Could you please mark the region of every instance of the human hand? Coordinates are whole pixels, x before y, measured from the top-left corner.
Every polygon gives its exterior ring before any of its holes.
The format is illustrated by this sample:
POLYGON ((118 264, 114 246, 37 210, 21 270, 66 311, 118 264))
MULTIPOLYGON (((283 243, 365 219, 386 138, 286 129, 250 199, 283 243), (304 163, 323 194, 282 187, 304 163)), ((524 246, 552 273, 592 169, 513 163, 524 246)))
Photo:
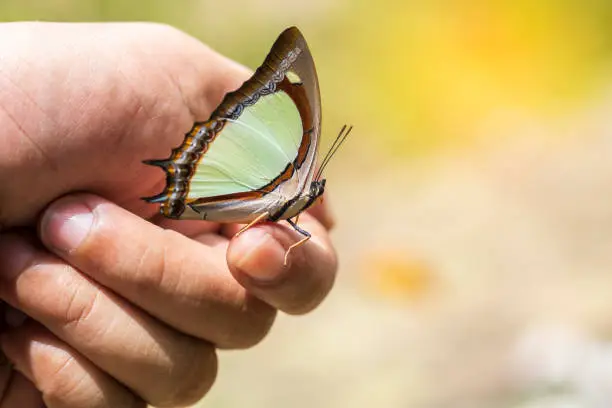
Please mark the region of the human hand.
POLYGON ((227 92, 235 89, 251 75, 248 70, 213 51, 196 40, 173 28, 154 24, 89 24, 9 23, 0 25, 0 184, 0 225, 6 227, 32 225, 37 214, 53 199, 71 191, 86 191, 98 194, 144 217, 154 216, 156 207, 143 202, 140 197, 158 193, 165 185, 164 173, 159 169, 143 165, 141 160, 167 156, 172 148, 179 145, 195 120, 205 120, 227 92))
MULTIPOLYGON (((39 108, 39 131, 23 128, 31 122, 22 122, 20 136, 0 131, 0 140, 17 142, 15 153, 0 152, 0 161, 21 183, 0 174, 7 186, 0 197, 1 219, 5 225, 30 225, 47 200, 76 189, 98 192, 143 217, 150 217, 151 223, 99 197, 88 195, 70 196, 52 205, 43 215, 39 231, 45 250, 26 231, 2 235, 0 246, 0 298, 33 318, 24 326, 4 334, 1 346, 20 373, 5 385, 3 404, 9 407, 39 406, 43 397, 48 407, 99 407, 143 406, 143 400, 158 406, 172 406, 192 402, 205 393, 214 378, 216 363, 213 347, 240 348, 254 345, 268 332, 277 309, 297 314, 309 311, 323 299, 332 285, 337 262, 326 231, 332 220, 320 207, 314 211, 321 222, 306 214, 300 219, 313 235, 313 241, 292 254, 290 268, 282 268, 283 250, 296 240, 295 232, 277 223, 256 226, 230 242, 237 226, 224 226, 203 222, 178 222, 157 218, 155 207, 141 203, 137 198, 163 187, 162 171, 141 166, 140 159, 159 156, 177 144, 196 118, 206 117, 228 90, 238 87, 248 72, 181 33, 163 26, 123 25, 105 29, 90 25, 71 26, 43 25, 34 27, 28 41, 60 41, 52 31, 59 30, 70 52, 60 58, 49 53, 46 67, 61 77, 58 65, 71 61, 73 73, 53 83, 67 85, 52 104, 53 87, 43 90, 27 81, 15 81, 34 87, 20 104, 39 108), (94 222, 79 245, 68 245, 61 232, 61 224, 74 232, 90 209, 94 222), (94 61, 96 75, 86 82, 77 61, 94 57, 114 59, 106 71, 94 61), (53 182, 29 192, 22 185, 38 186, 40 174, 48 174, 53 182), (157 49, 133 56, 123 47, 139 49, 153 43, 157 49), (146 66, 143 72, 122 71, 123 63, 130 67, 146 66), (149 64, 165 66, 168 72, 153 67, 154 75, 145 72, 149 64), (165 48, 173 59, 157 61, 165 48), (84 80, 88 93, 76 88, 84 80), (72 103, 82 109, 63 110, 72 103), (57 106, 57 100, 67 101, 64 107, 57 106), (17 196, 24 206, 15 205, 17 196), (18 394, 17 405, 11 405, 18 394)), ((19 112, 0 91, 0 104, 16 124, 19 112)))

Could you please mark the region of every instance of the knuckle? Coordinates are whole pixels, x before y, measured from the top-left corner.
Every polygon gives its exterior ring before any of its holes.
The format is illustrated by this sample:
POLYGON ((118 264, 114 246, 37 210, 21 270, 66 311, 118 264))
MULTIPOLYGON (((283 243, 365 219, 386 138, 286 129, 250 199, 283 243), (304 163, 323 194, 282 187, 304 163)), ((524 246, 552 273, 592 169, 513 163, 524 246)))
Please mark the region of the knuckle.
POLYGON ((85 392, 82 388, 86 384, 84 372, 75 369, 77 364, 73 356, 67 353, 61 352, 56 352, 52 359, 53 368, 52 375, 45 376, 41 385, 41 390, 47 402, 52 406, 66 400, 71 400, 73 396, 85 392))
POLYGON ((78 333, 78 336, 85 341, 89 341, 93 339, 102 337, 107 329, 107 325, 102 325, 98 323, 92 323, 96 320, 93 316, 98 305, 101 300, 102 292, 95 290, 90 293, 86 293, 84 288, 75 287, 69 296, 67 296, 65 305, 61 306, 63 310, 61 323, 63 330, 67 332, 78 333))
POLYGON ((92 297, 86 295, 83 295, 84 289, 77 286, 71 291, 70 296, 66 297, 64 308, 64 327, 70 327, 79 326, 83 323, 88 322, 94 310, 99 298, 99 292, 91 293, 92 297))
POLYGON ((171 261, 169 255, 171 251, 170 245, 175 239, 176 232, 169 230, 163 230, 163 244, 159 246, 146 246, 143 251, 138 264, 135 269, 134 274, 132 278, 135 283, 140 289, 145 290, 164 288, 169 290, 177 282, 171 282, 171 276, 166 272, 170 269, 169 264, 171 261))
POLYGON ((165 250, 155 250, 151 247, 147 246, 141 256, 139 262, 134 271, 134 283, 140 288, 146 290, 152 288, 161 287, 165 279, 166 261, 165 250))

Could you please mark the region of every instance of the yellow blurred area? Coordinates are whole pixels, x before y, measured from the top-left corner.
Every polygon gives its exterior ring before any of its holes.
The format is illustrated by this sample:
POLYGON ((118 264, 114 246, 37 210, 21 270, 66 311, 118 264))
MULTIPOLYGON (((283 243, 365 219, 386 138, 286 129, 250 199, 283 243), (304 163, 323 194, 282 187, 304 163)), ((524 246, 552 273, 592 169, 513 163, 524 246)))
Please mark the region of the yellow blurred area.
MULTIPOLYGON (((562 1, 524 1, 502 2, 474 1, 388 2, 377 7, 363 4, 357 12, 366 18, 355 18, 356 23, 350 28, 352 46, 359 47, 362 55, 352 60, 358 74, 351 82, 361 93, 350 99, 360 105, 354 107, 363 121, 378 129, 377 136, 385 138, 382 143, 405 153, 413 153, 421 148, 434 148, 441 143, 464 144, 479 135, 478 129, 482 122, 504 111, 523 111, 530 116, 562 114, 596 92, 605 79, 611 53, 609 19, 612 6, 605 2, 589 3, 562 1)), ((512 123, 499 123, 498 126, 512 126, 512 123)))
POLYGON ((255 70, 279 32, 296 24, 306 36, 317 64, 323 99, 324 150, 344 123, 356 125, 351 136, 327 169, 327 191, 339 224, 333 233, 341 265, 337 284, 328 301, 313 314, 302 318, 281 316, 267 340, 250 352, 221 352, 219 381, 201 407, 295 407, 536 408, 599 408, 612 406, 612 273, 612 2, 603 0, 429 1, 270 0, 248 1, 176 0, 138 1, 112 0, 5 0, 0 3, 0 20, 121 21, 143 20, 170 23, 255 70))
POLYGON ((364 259, 362 270, 363 277, 362 284, 364 293, 370 293, 376 296, 380 296, 385 299, 392 299, 413 304, 417 304, 421 301, 427 300, 436 290, 436 272, 426 261, 415 256, 411 256, 403 251, 389 251, 378 253, 371 253, 368 260, 364 259))

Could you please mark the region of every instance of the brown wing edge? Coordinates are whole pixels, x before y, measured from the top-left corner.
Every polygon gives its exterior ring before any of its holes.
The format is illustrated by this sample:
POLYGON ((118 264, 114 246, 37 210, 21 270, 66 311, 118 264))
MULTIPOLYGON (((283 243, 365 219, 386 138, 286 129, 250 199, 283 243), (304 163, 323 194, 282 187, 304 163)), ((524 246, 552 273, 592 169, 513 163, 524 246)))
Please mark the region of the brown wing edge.
POLYGON ((181 145, 173 149, 169 158, 162 160, 145 160, 145 164, 161 167, 166 173, 166 187, 160 194, 142 199, 150 203, 161 203, 160 213, 169 218, 179 219, 185 208, 190 181, 198 164, 216 137, 222 130, 226 119, 237 119, 245 107, 256 103, 260 97, 274 92, 278 89, 282 89, 294 99, 303 121, 304 136, 295 161, 289 164, 281 174, 267 185, 255 191, 229 194, 195 200, 208 202, 223 201, 235 199, 240 200, 250 197, 266 194, 291 177, 296 168, 300 167, 313 140, 312 134, 316 127, 314 142, 318 144, 318 134, 320 123, 320 98, 318 82, 313 60, 306 42, 298 28, 290 27, 282 32, 273 45, 265 60, 252 76, 236 90, 228 93, 206 122, 195 122, 192 129, 187 133, 181 145), (292 85, 285 77, 285 72, 294 67, 304 79, 303 84, 292 85))

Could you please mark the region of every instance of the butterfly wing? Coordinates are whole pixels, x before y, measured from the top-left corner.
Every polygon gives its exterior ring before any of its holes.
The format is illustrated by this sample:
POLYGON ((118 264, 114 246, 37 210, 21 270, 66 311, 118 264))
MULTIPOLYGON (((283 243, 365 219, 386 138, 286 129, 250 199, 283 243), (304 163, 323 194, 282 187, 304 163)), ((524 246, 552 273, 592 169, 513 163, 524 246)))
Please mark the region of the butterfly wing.
POLYGON ((293 27, 284 31, 278 38, 264 62, 250 79, 237 90, 226 95, 223 101, 206 122, 194 124, 181 146, 173 150, 171 157, 165 160, 155 160, 146 162, 164 168, 167 174, 167 185, 163 192, 145 200, 162 203, 161 213, 171 218, 201 218, 204 213, 208 218, 223 221, 248 221, 262 212, 274 210, 288 200, 301 194, 311 183, 318 145, 321 117, 319 87, 313 60, 305 40, 297 28, 293 27))

